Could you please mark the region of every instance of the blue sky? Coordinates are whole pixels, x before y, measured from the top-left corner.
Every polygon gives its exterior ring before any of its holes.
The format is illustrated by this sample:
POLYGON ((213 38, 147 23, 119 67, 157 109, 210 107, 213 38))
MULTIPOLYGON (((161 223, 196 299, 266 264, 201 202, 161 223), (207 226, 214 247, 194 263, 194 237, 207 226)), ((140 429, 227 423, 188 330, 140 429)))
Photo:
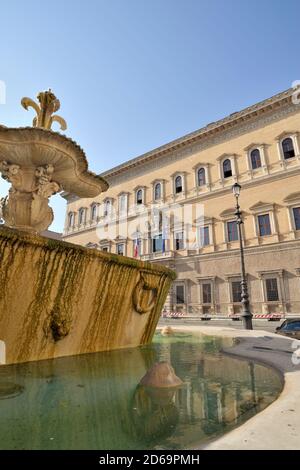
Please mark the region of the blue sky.
MULTIPOLYGON (((0 122, 8 126, 30 125, 33 114, 20 107, 19 103, 22 96, 35 97, 38 91, 51 87, 61 101, 60 113, 68 122, 66 134, 76 140, 86 151, 91 171, 100 172, 201 127, 208 123, 290 87, 293 81, 300 79, 299 60, 299 24, 300 4, 298 0, 149 0, 54 0, 50 2, 12 0, 1 3, 0 51, 0 79, 5 81, 7 89, 6 105, 0 105, 0 122)), ((52 199, 56 219, 51 229, 62 230, 64 218, 65 202, 59 195, 52 199)), ((7 188, 6 183, 0 180, 0 194, 4 194, 7 188)))

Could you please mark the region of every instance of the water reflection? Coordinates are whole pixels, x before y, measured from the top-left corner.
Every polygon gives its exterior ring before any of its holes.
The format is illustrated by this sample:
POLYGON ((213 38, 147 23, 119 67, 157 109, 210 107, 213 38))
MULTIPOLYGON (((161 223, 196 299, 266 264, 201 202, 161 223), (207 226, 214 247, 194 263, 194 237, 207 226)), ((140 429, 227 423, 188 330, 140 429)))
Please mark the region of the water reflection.
POLYGON ((176 403, 175 397, 179 390, 171 389, 162 389, 146 387, 138 385, 134 395, 131 411, 132 420, 131 421, 130 432, 134 440, 142 440, 147 443, 147 447, 151 447, 171 436, 175 431, 179 422, 180 410, 176 403))
POLYGON ((11 399, 0 400, 0 449, 124 449, 181 448, 223 433, 251 416, 271 403, 281 390, 281 382, 276 373, 266 367, 220 355, 221 340, 178 335, 170 337, 157 337, 156 343, 149 347, 72 357, 0 368, 0 384, 8 383, 17 385, 22 392, 11 399), (184 383, 179 389, 167 390, 152 389, 138 385, 141 379, 156 361, 168 361, 184 383))

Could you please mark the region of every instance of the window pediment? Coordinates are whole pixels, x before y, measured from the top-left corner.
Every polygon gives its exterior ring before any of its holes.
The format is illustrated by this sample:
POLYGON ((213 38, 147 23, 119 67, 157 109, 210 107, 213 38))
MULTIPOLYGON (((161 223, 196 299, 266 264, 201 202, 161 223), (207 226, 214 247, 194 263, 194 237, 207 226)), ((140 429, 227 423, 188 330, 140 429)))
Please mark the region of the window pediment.
POLYGON ((152 180, 150 184, 155 185, 156 183, 160 183, 162 184, 166 182, 167 180, 162 178, 162 179, 157 178, 157 179, 152 180))
POLYGON ((102 239, 101 241, 100 239, 99 245, 109 245, 111 244, 111 240, 107 239, 102 239))
POLYGON ((292 193, 285 198, 284 199, 283 201, 286 202, 296 202, 300 201, 300 192, 295 192, 293 193, 292 193))
POLYGON ((229 208, 225 210, 220 213, 220 217, 224 218, 228 218, 234 216, 235 214, 236 209, 234 208, 229 208))
POLYGON ((182 176, 183 177, 189 173, 185 171, 177 171, 173 173, 170 175, 173 179, 174 178, 178 176, 182 176))
POLYGON ((284 131, 278 135, 275 139, 279 141, 287 137, 289 137, 293 136, 298 135, 298 132, 296 131, 284 131))
POLYGON ((250 208, 251 211, 256 212, 267 211, 274 210, 274 205, 273 203, 269 203, 260 201, 258 202, 252 206, 250 208))
POLYGON ((98 244, 96 243, 90 242, 85 245, 87 248, 98 248, 98 244))
POLYGON ((239 280, 241 279, 241 274, 239 273, 232 273, 228 274, 224 274, 224 278, 226 281, 239 280))
POLYGON ((115 238, 114 242, 117 243, 121 243, 119 242, 126 243, 128 241, 127 237, 123 237, 119 235, 115 238))
POLYGON ((247 152, 251 150, 256 148, 259 149, 267 145, 263 143, 253 143, 249 144, 246 148, 245 146, 244 151, 248 151, 247 152))
POLYGON ((206 168, 211 165, 212 164, 210 164, 206 162, 199 162, 193 166, 192 169, 195 170, 202 168, 200 167, 206 168))
POLYGON ((274 275, 278 275, 278 276, 282 277, 284 273, 284 270, 282 269, 276 269, 272 270, 263 270, 257 271, 258 277, 261 279, 265 277, 266 276, 274 275))
POLYGON ((215 281, 217 277, 218 276, 200 276, 196 278, 198 282, 209 281, 215 281))
POLYGON ((227 159, 233 159, 231 158, 235 159, 237 156, 237 154, 235 154, 225 153, 221 155, 215 160, 220 161, 227 159))
POLYGON ((207 217, 206 216, 202 217, 199 217, 195 219, 194 218, 194 223, 196 224, 200 224, 204 223, 202 224, 207 225, 213 224, 215 219, 211 217, 207 217))

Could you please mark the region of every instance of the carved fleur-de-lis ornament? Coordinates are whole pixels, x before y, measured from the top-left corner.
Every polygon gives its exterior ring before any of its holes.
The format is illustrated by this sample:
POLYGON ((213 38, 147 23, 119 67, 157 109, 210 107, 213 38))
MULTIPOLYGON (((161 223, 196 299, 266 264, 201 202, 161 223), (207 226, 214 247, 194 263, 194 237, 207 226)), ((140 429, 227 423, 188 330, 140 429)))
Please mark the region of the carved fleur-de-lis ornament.
POLYGON ((21 101, 22 106, 27 110, 30 106, 35 110, 36 116, 33 120, 33 127, 40 127, 46 129, 51 129, 53 122, 57 122, 60 124, 61 130, 66 130, 67 126, 66 122, 63 118, 58 115, 53 114, 60 109, 60 102, 53 93, 50 88, 48 91, 40 92, 37 97, 39 104, 30 98, 24 97, 21 101))

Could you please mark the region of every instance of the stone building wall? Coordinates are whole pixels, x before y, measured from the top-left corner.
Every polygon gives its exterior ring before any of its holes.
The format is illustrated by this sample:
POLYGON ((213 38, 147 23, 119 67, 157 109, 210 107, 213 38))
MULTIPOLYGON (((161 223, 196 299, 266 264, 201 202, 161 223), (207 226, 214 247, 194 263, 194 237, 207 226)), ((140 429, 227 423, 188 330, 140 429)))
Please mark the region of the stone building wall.
POLYGON ((246 262, 252 307, 255 313, 281 312, 286 313, 300 313, 299 273, 300 267, 299 245, 300 241, 300 227, 293 210, 300 210, 300 107, 292 103, 292 89, 282 93, 228 117, 103 173, 110 185, 110 189, 96 200, 76 199, 70 195, 64 195, 68 201, 64 239, 71 242, 115 252, 121 249, 124 255, 132 257, 136 254, 137 232, 140 240, 139 255, 141 259, 164 264, 176 270, 178 277, 171 291, 166 305, 167 309, 183 310, 197 314, 210 312, 229 314, 239 311, 239 302, 233 302, 231 283, 239 280, 239 242, 228 240, 228 224, 234 220, 234 198, 231 190, 233 183, 238 182, 242 187, 240 202, 243 213, 243 233, 246 251, 246 262), (153 235, 141 221, 141 216, 152 210, 162 211, 174 205, 185 208, 199 208, 199 212, 191 212, 190 219, 179 227, 171 217, 166 241, 162 250, 153 251, 153 235), (212 284, 211 303, 204 306, 201 290, 205 281, 212 284), (284 153, 283 144, 286 138, 292 143, 294 154, 288 159, 284 153), (201 227, 207 227, 209 242, 205 247, 200 239, 201 227), (112 236, 106 235, 105 227, 114 219, 116 230, 112 236), (232 176, 224 177, 224 160, 230 160, 232 176), (260 163, 257 169, 253 167, 252 150, 258 150, 260 163), (184 300, 178 304, 177 285, 184 285, 184 300), (198 171, 202 167, 205 172, 205 184, 198 185, 198 171), (180 231, 184 231, 184 243, 178 247, 175 239, 180 231), (157 183, 161 183, 161 197, 155 201, 155 188, 157 183), (180 175, 183 191, 176 193, 176 179, 180 175), (129 230, 123 235, 121 220, 128 222, 129 230), (260 227, 262 216, 266 216, 268 228, 260 227), (142 204, 137 204, 138 190, 142 196, 142 204), (105 217, 108 200, 112 211, 105 217), (125 212, 119 212, 125 199, 125 212))

